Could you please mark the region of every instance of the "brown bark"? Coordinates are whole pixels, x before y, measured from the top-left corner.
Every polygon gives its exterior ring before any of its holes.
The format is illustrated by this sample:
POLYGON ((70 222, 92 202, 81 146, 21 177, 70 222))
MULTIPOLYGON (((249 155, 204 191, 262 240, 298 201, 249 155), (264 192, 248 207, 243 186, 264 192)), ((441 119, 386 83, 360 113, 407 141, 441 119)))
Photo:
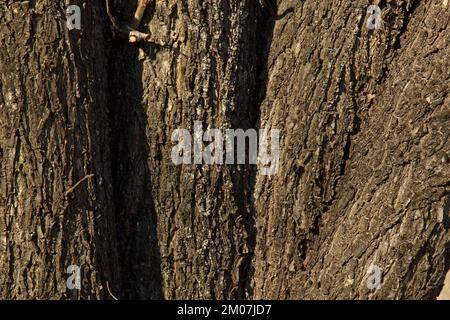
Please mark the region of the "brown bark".
POLYGON ((450 168, 448 160, 450 65, 449 60, 449 10, 439 1, 397 1, 382 3, 384 25, 380 30, 370 31, 365 27, 365 1, 338 2, 334 1, 283 1, 279 11, 292 6, 296 6, 296 13, 275 24, 273 39, 269 53, 267 95, 261 109, 261 127, 283 126, 281 170, 274 178, 259 176, 256 185, 257 233, 254 285, 256 298, 433 298, 438 294, 449 265, 449 186, 450 168), (383 283, 379 290, 370 293, 366 283, 368 270, 371 264, 379 266, 383 272, 383 283))
MULTIPOLYGON (((366 27, 368 1, 284 1, 222 0, 201 1, 169 0, 150 2, 139 30, 149 35, 148 42, 132 44, 123 39, 112 39, 104 2, 89 2, 83 10, 83 31, 66 31, 63 5, 42 1, 32 8, 9 2, 0 5, 1 23, 0 76, 0 156, 2 173, 0 183, 0 244, 6 244, 0 260, 0 298, 67 298, 64 269, 71 264, 80 264, 84 270, 81 298, 107 298, 106 281, 119 298, 216 299, 324 299, 436 298, 450 265, 449 242, 450 175, 448 129, 450 122, 449 2, 443 1, 377 1, 383 12, 382 29, 369 31, 366 27), (280 170, 273 176, 261 176, 260 167, 249 165, 173 165, 171 133, 181 128, 193 131, 194 121, 202 121, 204 129, 281 129, 280 170), (367 271, 372 264, 382 269, 383 281, 377 290, 367 289, 367 271)), ((112 0, 112 13, 118 22, 132 22, 138 1, 112 0)))
POLYGON ((83 33, 66 29, 66 5, 52 1, 40 1, 34 6, 29 2, 6 1, 0 4, 0 43, 0 161, 1 166, 0 195, 0 298, 101 298, 109 296, 105 288, 107 281, 112 289, 117 281, 114 222, 112 207, 112 194, 106 106, 107 95, 106 62, 103 30, 105 24, 103 13, 97 5, 87 6, 84 12, 83 33), (82 291, 68 291, 66 270, 71 264, 80 266, 82 274, 82 291), (76 183, 88 175, 80 184, 76 183))

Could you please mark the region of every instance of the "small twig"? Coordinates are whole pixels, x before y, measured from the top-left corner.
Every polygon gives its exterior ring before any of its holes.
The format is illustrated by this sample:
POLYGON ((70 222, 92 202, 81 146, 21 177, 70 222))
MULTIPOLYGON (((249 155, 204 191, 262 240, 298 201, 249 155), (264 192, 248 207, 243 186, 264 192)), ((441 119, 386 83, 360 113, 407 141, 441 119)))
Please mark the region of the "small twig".
POLYGON ((139 3, 138 7, 136 10, 133 20, 130 25, 132 27, 130 28, 136 29, 138 28, 142 20, 145 13, 145 11, 147 7, 150 2, 150 0, 140 0, 139 3))
POLYGON ((134 43, 144 41, 150 41, 150 35, 133 29, 129 29, 128 38, 130 43, 134 43))
POLYGON ((107 290, 109 294, 113 299, 117 301, 119 300, 116 296, 112 294, 111 290, 110 290, 108 281, 106 281, 106 284, 107 290))
POLYGON ((89 174, 87 175, 76 183, 70 188, 65 192, 65 196, 69 195, 71 193, 84 181, 95 176, 94 174, 89 174))
POLYGON ((119 24, 115 18, 111 13, 110 7, 110 3, 109 0, 106 0, 106 11, 109 18, 112 24, 114 29, 117 31, 118 31, 122 28, 119 25, 119 24))
POLYGON ((145 12, 146 8, 151 0, 140 0, 138 7, 136 10, 133 20, 131 24, 127 24, 121 25, 115 18, 111 13, 110 4, 110 0, 106 0, 106 11, 110 21, 115 31, 120 37, 128 39, 132 43, 143 41, 150 41, 150 34, 144 33, 136 30, 141 22, 145 12))

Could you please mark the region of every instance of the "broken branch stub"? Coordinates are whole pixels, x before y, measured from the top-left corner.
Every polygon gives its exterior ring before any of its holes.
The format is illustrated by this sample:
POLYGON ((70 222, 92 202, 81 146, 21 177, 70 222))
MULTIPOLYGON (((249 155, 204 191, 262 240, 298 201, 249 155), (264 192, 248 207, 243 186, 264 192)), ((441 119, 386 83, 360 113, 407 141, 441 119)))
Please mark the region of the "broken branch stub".
POLYGON ((130 43, 134 43, 144 41, 150 41, 151 34, 145 33, 136 30, 139 26, 141 22, 147 7, 151 0, 140 0, 139 4, 137 8, 133 19, 130 24, 120 24, 111 13, 109 0, 106 0, 106 8, 107 14, 115 32, 119 37, 127 39, 130 43))

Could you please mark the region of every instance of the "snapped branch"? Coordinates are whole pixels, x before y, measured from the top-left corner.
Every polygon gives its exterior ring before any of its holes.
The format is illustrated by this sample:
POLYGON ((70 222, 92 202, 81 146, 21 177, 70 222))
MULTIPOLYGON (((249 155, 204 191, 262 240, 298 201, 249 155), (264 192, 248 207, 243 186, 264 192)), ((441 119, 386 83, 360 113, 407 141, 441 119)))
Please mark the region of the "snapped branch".
POLYGON ((129 42, 133 43, 143 41, 150 41, 150 34, 144 33, 137 30, 143 18, 145 11, 151 0, 140 0, 137 8, 135 12, 134 17, 131 23, 127 24, 123 24, 119 23, 111 12, 110 4, 110 0, 106 0, 106 11, 109 19, 112 25, 114 30, 120 37, 128 39, 129 42))

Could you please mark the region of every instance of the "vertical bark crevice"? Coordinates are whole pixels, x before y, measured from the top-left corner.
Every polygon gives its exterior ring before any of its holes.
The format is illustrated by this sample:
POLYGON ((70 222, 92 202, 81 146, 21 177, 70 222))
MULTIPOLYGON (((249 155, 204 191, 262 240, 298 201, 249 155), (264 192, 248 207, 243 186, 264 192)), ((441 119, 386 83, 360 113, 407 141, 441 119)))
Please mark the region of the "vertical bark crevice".
POLYGON ((111 140, 112 149, 115 155, 112 166, 113 174, 113 187, 115 191, 115 213, 117 221, 116 230, 119 242, 120 270, 122 278, 120 297, 131 299, 162 299, 162 277, 160 268, 161 260, 156 226, 158 222, 154 204, 153 186, 147 161, 149 157, 148 147, 146 140, 146 131, 148 127, 146 112, 141 102, 143 98, 142 64, 138 57, 141 46, 132 46, 114 40, 111 46, 109 69, 110 86, 109 91, 109 101, 112 133, 111 140))
MULTIPOLYGON (((268 86, 269 68, 268 64, 270 48, 272 43, 275 23, 277 18, 278 6, 276 1, 268 0, 267 6, 259 6, 255 0, 255 21, 257 33, 250 40, 255 42, 253 49, 255 58, 254 63, 255 77, 255 90, 252 94, 253 98, 252 103, 252 116, 249 127, 258 131, 263 128, 260 127, 261 106, 265 99, 268 86)), ((252 299, 254 295, 254 279, 255 269, 254 262, 257 236, 256 221, 257 210, 255 204, 255 191, 258 172, 257 166, 247 166, 244 178, 248 182, 243 206, 247 208, 247 215, 245 221, 246 228, 248 236, 247 243, 250 252, 245 257, 241 266, 239 299, 252 299)))

